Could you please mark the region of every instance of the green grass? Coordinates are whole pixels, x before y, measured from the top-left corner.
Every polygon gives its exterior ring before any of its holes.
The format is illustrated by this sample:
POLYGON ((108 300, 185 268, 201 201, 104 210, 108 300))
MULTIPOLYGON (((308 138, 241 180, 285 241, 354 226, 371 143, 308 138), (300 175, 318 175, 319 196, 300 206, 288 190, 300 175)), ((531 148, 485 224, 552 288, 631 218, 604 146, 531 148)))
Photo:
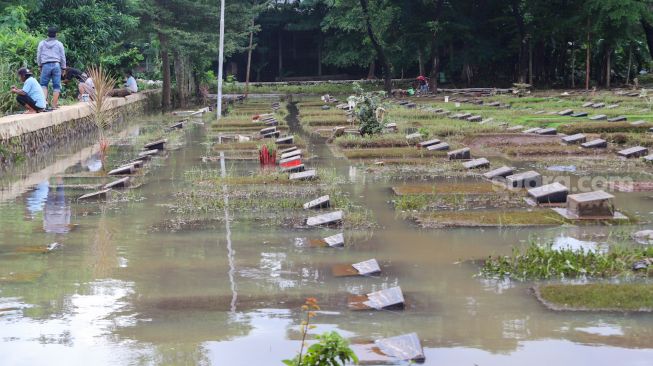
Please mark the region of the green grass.
POLYGON ((632 275, 631 266, 636 261, 653 256, 653 247, 636 248, 620 247, 611 248, 607 253, 594 251, 555 250, 549 245, 540 245, 532 242, 527 248, 514 248, 512 254, 508 256, 489 256, 481 268, 481 274, 487 277, 510 278, 518 280, 534 280, 560 278, 586 277, 591 278, 608 278, 616 276, 632 275))
POLYGON ((531 211, 521 210, 454 211, 442 211, 418 213, 411 216, 422 228, 466 227, 515 227, 538 226, 554 226, 567 223, 567 221, 552 211, 544 209, 536 209, 531 211))
POLYGON ((559 310, 615 311, 653 311, 653 284, 592 284, 576 285, 548 284, 539 286, 536 291, 539 293, 539 298, 549 307, 559 310))

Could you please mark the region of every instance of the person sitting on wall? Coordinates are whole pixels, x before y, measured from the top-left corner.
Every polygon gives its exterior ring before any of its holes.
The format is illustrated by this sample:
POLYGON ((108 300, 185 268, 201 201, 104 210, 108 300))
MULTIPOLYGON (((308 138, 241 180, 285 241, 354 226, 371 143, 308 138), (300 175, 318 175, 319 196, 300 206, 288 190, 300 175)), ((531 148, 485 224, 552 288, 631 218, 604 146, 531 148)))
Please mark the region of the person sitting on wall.
POLYGON ((43 112, 46 107, 45 96, 40 84, 33 76, 32 72, 28 69, 23 67, 19 69, 17 73, 21 82, 23 82, 23 86, 21 90, 15 86, 11 86, 11 92, 17 94, 16 101, 26 109, 26 114, 31 114, 43 112))
POLYGON ((85 73, 80 70, 70 67, 63 71, 62 81, 66 86, 70 81, 74 80, 78 80, 78 99, 81 100, 82 99, 82 95, 87 94, 92 100, 95 94, 95 87, 92 79, 85 73))
POLYGON ((131 71, 126 71, 125 73, 126 81, 123 88, 119 89, 114 89, 110 94, 111 97, 125 97, 131 94, 138 92, 138 87, 135 79, 131 71))

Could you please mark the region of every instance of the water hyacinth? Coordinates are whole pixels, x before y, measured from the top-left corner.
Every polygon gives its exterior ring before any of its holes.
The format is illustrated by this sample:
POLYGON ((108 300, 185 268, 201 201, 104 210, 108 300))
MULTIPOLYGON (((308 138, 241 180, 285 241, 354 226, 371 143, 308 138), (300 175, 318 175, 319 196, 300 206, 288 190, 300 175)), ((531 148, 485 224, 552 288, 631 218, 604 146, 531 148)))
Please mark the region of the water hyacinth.
POLYGON ((653 256, 653 247, 636 248, 616 247, 604 252, 581 249, 577 250, 567 249, 556 250, 550 245, 538 245, 532 242, 526 249, 514 248, 511 256, 490 256, 483 264, 480 274, 487 277, 502 278, 509 278, 522 281, 527 280, 586 277, 587 278, 604 278, 634 274, 631 269, 634 262, 653 256))

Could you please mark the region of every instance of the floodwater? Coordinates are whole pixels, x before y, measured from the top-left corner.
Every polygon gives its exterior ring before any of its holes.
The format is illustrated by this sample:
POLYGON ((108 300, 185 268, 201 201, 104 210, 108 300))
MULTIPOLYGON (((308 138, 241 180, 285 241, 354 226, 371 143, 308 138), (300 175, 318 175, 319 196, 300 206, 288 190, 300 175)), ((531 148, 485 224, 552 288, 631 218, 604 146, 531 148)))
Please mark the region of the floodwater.
MULTIPOLYGON (((422 230, 398 218, 389 202, 392 182, 368 179, 364 169, 344 160, 333 159, 323 144, 315 143, 308 148, 319 159, 311 161, 311 166, 333 168, 348 180, 341 189, 373 211, 381 227, 371 232, 347 232, 348 243, 343 249, 315 248, 304 243, 336 231, 271 228, 238 219, 244 212, 225 212, 230 220, 209 229, 170 232, 153 229, 168 217, 173 194, 184 189, 183 171, 196 167, 219 169, 219 163, 202 163, 200 157, 207 154, 207 126, 194 125, 184 131, 186 144, 157 163, 127 201, 103 205, 75 201, 82 193, 69 187, 75 175, 102 169, 93 146, 73 146, 53 153, 43 161, 26 163, 0 177, 0 363, 4 365, 265 365, 280 365, 282 359, 291 358, 299 348, 300 307, 305 297, 316 297, 323 308, 315 319, 315 334, 334 329, 358 344, 416 331, 424 347, 427 365, 653 365, 653 315, 558 313, 545 310, 529 293, 530 284, 477 278, 478 266, 468 261, 494 254, 508 254, 513 246, 524 244, 533 237, 564 243, 564 238, 604 245, 610 228, 480 229, 422 230), (405 311, 355 312, 347 310, 347 293, 361 294, 400 285, 408 302, 405 311), (357 262, 376 257, 383 270, 382 276, 365 278, 332 278, 330 268, 336 264, 357 262), (36 251, 56 241, 61 246, 46 254, 36 251)), ((653 215, 648 194, 617 194, 617 205, 649 221, 653 215)), ((137 135, 139 126, 161 122, 162 117, 151 117, 132 122, 125 135, 137 135)), ((258 168, 250 162, 230 161, 227 167, 243 174, 258 168)))

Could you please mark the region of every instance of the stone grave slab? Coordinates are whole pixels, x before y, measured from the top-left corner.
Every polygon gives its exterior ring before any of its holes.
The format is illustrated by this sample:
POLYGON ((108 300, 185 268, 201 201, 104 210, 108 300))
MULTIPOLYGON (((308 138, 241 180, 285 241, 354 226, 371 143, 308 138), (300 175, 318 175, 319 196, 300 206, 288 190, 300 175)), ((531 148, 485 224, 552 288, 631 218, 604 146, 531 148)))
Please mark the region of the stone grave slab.
POLYGON ((567 187, 557 182, 553 182, 555 183, 545 185, 538 187, 530 189, 528 191, 529 196, 533 198, 537 203, 562 203, 566 202, 569 191, 567 187))
POLYGON ((287 153, 293 151, 297 150, 299 149, 295 146, 292 146, 284 149, 278 150, 278 153, 281 154, 287 153))
POLYGON ((588 113, 586 112, 577 112, 579 113, 575 113, 570 116, 576 118, 583 117, 587 117, 588 115, 588 113))
POLYGON ((400 287, 393 287, 390 288, 374 292, 361 296, 350 296, 349 303, 349 308, 353 310, 403 310, 405 303, 404 297, 400 287))
MULTIPOLYGON (((283 159, 278 162, 279 165, 284 166, 284 167, 289 165, 294 162, 298 161, 300 162, 302 158, 301 155, 298 155, 283 159)), ((299 163, 295 164, 298 165, 299 165, 299 163)))
POLYGON ((438 139, 430 139, 432 140, 424 141, 419 143, 418 146, 422 148, 428 148, 429 146, 436 145, 442 142, 438 139))
POLYGON ((468 148, 461 148, 447 153, 449 160, 459 160, 470 159, 471 157, 471 150, 468 148))
POLYGON ((636 97, 640 96, 640 93, 638 92, 633 92, 626 94, 627 96, 632 97, 636 97))
POLYGON ((265 138, 279 138, 280 134, 280 132, 278 131, 273 131, 275 132, 270 132, 263 135, 262 137, 265 138))
POLYGON ((311 169, 306 171, 295 173, 290 174, 289 177, 290 180, 310 180, 317 179, 317 173, 315 169, 311 169))
POLYGON ((102 187, 103 190, 110 189, 123 188, 127 188, 129 185, 131 178, 129 177, 124 177, 107 184, 102 187))
POLYGON ((513 174, 514 169, 511 167, 506 166, 502 166, 502 167, 492 170, 483 174, 484 177, 491 180, 499 177, 504 178, 508 176, 513 174))
POLYGON ((593 121, 603 120, 607 120, 607 115, 601 114, 597 115, 594 116, 588 118, 593 121))
POLYGON ((411 103, 406 104, 405 107, 409 109, 414 109, 418 106, 416 104, 411 102, 411 103))
POLYGON ((110 189, 104 189, 99 191, 90 193, 84 195, 79 197, 78 200, 97 200, 106 199, 108 196, 109 191, 110 193, 110 189))
POLYGON ((598 191, 569 195, 567 199, 567 212, 570 216, 579 218, 588 217, 613 217, 615 212, 612 200, 614 196, 603 191, 598 191))
POLYGON ((376 259, 368 260, 352 264, 352 267, 357 271, 359 275, 371 275, 380 273, 381 269, 376 259))
POLYGON ((484 158, 479 158, 463 163, 463 166, 467 169, 471 169, 488 168, 490 167, 490 163, 488 159, 484 158))
POLYGON ((107 175, 113 176, 114 175, 129 175, 133 174, 136 170, 135 166, 133 165, 126 165, 114 169, 108 172, 107 175))
POLYGON ((532 114, 537 115, 538 115, 546 113, 546 111, 542 110, 538 111, 537 111, 532 114))
POLYGON ((614 109, 619 107, 619 104, 614 104, 606 106, 606 109, 614 109))
POLYGON ((530 128, 523 131, 523 133, 535 133, 541 129, 542 128, 537 127, 535 128, 530 128))
POLYGON ((643 157, 643 161, 644 160, 647 162, 653 162, 653 153, 652 155, 648 155, 643 157))
POLYGON ((343 233, 339 233, 337 234, 323 238, 324 242, 330 247, 344 247, 344 235, 343 233))
POLYGON ((300 164, 298 165, 294 165, 290 166, 282 167, 281 171, 284 173, 294 173, 301 172, 305 171, 305 166, 304 164, 300 164))
POLYGON ((326 208, 330 207, 330 199, 329 195, 325 195, 304 204, 303 207, 305 209, 319 209, 326 208))
POLYGON ((443 142, 441 143, 440 143, 433 145, 427 147, 427 150, 432 151, 444 151, 449 150, 450 147, 448 143, 443 142))
POLYGON ((567 110, 563 110, 559 112, 558 111, 558 115, 563 116, 568 116, 573 114, 575 112, 571 109, 565 109, 567 110))
POLYGON ((179 121, 169 126, 168 127, 169 130, 180 129, 182 129, 186 120, 181 120, 183 121, 179 121))
POLYGON ((288 136, 286 136, 278 139, 275 141, 277 145, 278 144, 292 144, 294 141, 294 136, 292 135, 288 136))
POLYGON ((486 118, 488 119, 484 119, 479 123, 482 124, 486 124, 494 121, 494 118, 486 118))
POLYGON ((425 357, 421 343, 416 333, 410 333, 403 335, 381 339, 374 342, 376 346, 382 354, 386 355, 399 361, 413 361, 419 363, 425 362, 425 357))
POLYGON ((451 114, 450 118, 455 119, 460 119, 463 115, 463 113, 457 113, 452 115, 451 114))
POLYGON ((580 144, 585 143, 587 139, 585 135, 581 133, 580 133, 572 135, 563 137, 562 141, 567 144, 580 144))
POLYGON ((601 102, 599 103, 595 103, 591 105, 591 107, 597 109, 597 108, 601 108, 605 107, 605 103, 601 103, 601 102))
POLYGON ((534 132, 535 134, 542 135, 555 135, 557 134, 557 130, 554 128, 543 128, 534 132))
POLYGON ((582 142, 581 147, 586 148, 607 148, 607 141, 603 139, 595 139, 588 142, 583 143, 582 142))
POLYGON ((472 114, 470 113, 464 113, 458 118, 461 119, 466 119, 472 116, 472 114))
POLYGON ((500 106, 500 102, 494 101, 496 102, 491 102, 484 105, 486 105, 492 107, 496 107, 500 106))
POLYGON ((298 156, 302 155, 302 150, 298 149, 296 149, 282 154, 280 155, 280 159, 282 160, 296 156, 298 156))
POLYGON ((506 184, 508 188, 519 189, 526 188, 526 189, 538 187, 542 185, 542 176, 538 172, 534 171, 528 171, 522 173, 510 175, 506 177, 506 184))
POLYGON ((478 115, 475 115, 468 117, 466 120, 470 122, 481 122, 482 120, 482 116, 478 115))
POLYGON ((276 132, 276 127, 268 127, 260 130, 260 134, 263 135, 265 135, 271 133, 276 132))
POLYGON ((648 155, 649 152, 648 148, 647 148, 640 146, 625 149, 617 152, 617 154, 623 157, 629 158, 633 158, 642 157, 648 155))
POLYGON ((325 226, 336 225, 342 223, 343 217, 343 211, 335 211, 311 217, 307 219, 306 224, 313 227, 320 226, 325 226))
POLYGON ((625 116, 619 116, 611 118, 610 118, 606 121, 611 122, 618 122, 627 121, 627 117, 625 116))
POLYGON ((279 122, 275 120, 269 120, 271 121, 266 121, 263 123, 267 126, 273 127, 274 126, 278 126, 279 124, 279 122))
POLYGON ((164 149, 164 145, 168 142, 167 141, 166 139, 163 139, 155 141, 145 144, 144 146, 144 150, 154 150, 154 149, 158 150, 162 150, 164 149))
POLYGON ((388 130, 396 132, 398 131, 398 128, 396 123, 388 123, 390 124, 386 124, 385 129, 388 130))
POLYGON ((630 124, 634 126, 640 126, 646 124, 646 121, 642 120, 638 120, 638 121, 631 122, 630 124))
POLYGON ((584 108, 586 108, 591 106, 595 103, 591 102, 585 102, 587 103, 583 103, 582 106, 584 108))

